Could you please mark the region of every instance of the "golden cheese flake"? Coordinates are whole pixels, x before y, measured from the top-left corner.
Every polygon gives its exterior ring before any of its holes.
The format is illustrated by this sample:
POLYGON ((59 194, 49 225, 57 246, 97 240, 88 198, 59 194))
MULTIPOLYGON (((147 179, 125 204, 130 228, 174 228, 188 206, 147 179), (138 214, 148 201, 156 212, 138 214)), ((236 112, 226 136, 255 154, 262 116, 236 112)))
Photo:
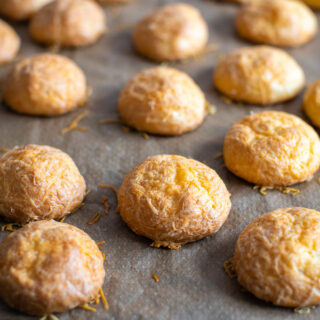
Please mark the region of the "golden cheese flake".
POLYGON ((106 310, 109 310, 109 305, 107 300, 103 292, 102 288, 99 289, 100 296, 106 310))
POLYGON ((223 152, 219 152, 221 153, 217 153, 214 157, 214 161, 215 160, 219 158, 223 157, 223 152))
POLYGON ((298 307, 293 310, 295 313, 302 314, 310 314, 311 310, 316 308, 314 307, 316 306, 313 306, 309 307, 298 307))
POLYGON ((152 276, 156 283, 160 282, 159 281, 159 277, 155 274, 152 275, 152 276))
POLYGON ((103 197, 101 203, 102 203, 105 209, 104 211, 106 215, 108 215, 110 207, 109 203, 108 202, 108 197, 104 196, 103 197))
POLYGON ((92 190, 88 189, 85 194, 85 197, 91 192, 91 191, 92 190))
POLYGON ((300 190, 295 188, 287 187, 276 187, 276 190, 278 190, 282 192, 284 194, 289 194, 293 196, 294 196, 300 193, 300 190))
POLYGON ((91 225, 99 221, 99 220, 101 216, 101 212, 99 211, 96 213, 95 213, 93 217, 88 221, 88 225, 91 225))
POLYGON ((80 114, 73 120, 69 126, 61 130, 60 133, 63 135, 73 130, 83 131, 87 131, 87 129, 88 128, 79 126, 79 122, 85 117, 88 115, 88 111, 86 111, 80 114))
POLYGON ((106 256, 104 252, 100 251, 102 255, 104 261, 106 258, 106 256))
POLYGON ((146 133, 142 133, 142 135, 145 140, 149 140, 149 135, 146 133))
POLYGON ((1 231, 6 231, 13 232, 17 230, 17 229, 14 229, 14 225, 15 226, 18 228, 19 228, 23 225, 16 223, 11 223, 9 224, 8 224, 1 226, 1 231))
POLYGON ((58 221, 62 223, 63 223, 66 217, 65 216, 63 217, 58 221))
POLYGON ((102 119, 98 122, 101 124, 116 124, 114 123, 118 124, 122 124, 122 121, 118 119, 102 119))
POLYGON ((228 260, 224 262, 223 267, 225 272, 231 279, 236 277, 236 274, 233 268, 232 259, 231 257, 229 260, 228 258, 228 260))
POLYGON ((79 307, 85 310, 93 312, 96 312, 96 309, 90 306, 86 303, 87 304, 84 304, 80 306, 79 307))
POLYGON ((213 115, 215 114, 217 110, 216 106, 215 106, 208 101, 206 101, 206 106, 207 112, 209 115, 213 115))
POLYGON ((6 153, 10 151, 12 149, 6 148, 0 148, 0 152, 2 153, 6 153))
POLYGON ((86 95, 87 99, 92 95, 93 91, 92 87, 87 87, 86 91, 86 95))
POLYGON ((98 241, 100 242, 96 242, 96 246, 97 245, 105 244, 105 241, 98 241))
POLYGON ((46 320, 47 319, 47 315, 45 315, 43 316, 38 320, 46 320))
POLYGON ((98 184, 99 188, 109 188, 113 190, 116 194, 117 196, 118 190, 115 186, 108 184, 99 184, 99 186, 98 184))

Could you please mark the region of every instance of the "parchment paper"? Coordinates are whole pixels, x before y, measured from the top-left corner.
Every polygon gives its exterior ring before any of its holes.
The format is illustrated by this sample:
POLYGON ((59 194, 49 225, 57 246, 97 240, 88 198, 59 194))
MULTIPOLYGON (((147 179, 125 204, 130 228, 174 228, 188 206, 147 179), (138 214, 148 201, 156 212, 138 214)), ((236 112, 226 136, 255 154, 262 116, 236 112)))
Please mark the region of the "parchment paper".
MULTIPOLYGON (((240 287, 235 279, 230 279, 223 270, 223 262, 231 257, 237 237, 247 224, 263 213, 280 207, 299 206, 320 209, 320 186, 317 182, 318 172, 312 181, 297 186, 301 192, 294 197, 271 190, 263 197, 247 183, 239 179, 225 169, 222 158, 214 159, 215 154, 222 152, 224 135, 232 123, 253 111, 269 109, 282 110, 305 117, 301 110, 302 95, 287 103, 264 108, 245 105, 229 104, 223 101, 212 85, 212 72, 221 54, 249 44, 235 36, 233 20, 237 7, 233 5, 199 0, 185 1, 199 8, 210 26, 210 43, 218 44, 220 49, 200 59, 170 65, 189 73, 205 92, 209 101, 217 107, 217 114, 207 117, 203 125, 195 131, 179 137, 165 137, 151 136, 147 141, 137 132, 124 132, 118 124, 99 125, 99 120, 105 118, 117 118, 117 97, 124 84, 139 71, 157 64, 137 56, 133 51, 131 43, 132 25, 148 13, 160 6, 173 1, 149 0, 135 0, 133 4, 119 7, 106 8, 109 27, 109 32, 93 46, 75 50, 61 50, 60 53, 72 58, 84 69, 93 92, 87 107, 89 114, 80 124, 89 128, 87 132, 74 131, 62 136, 59 131, 68 125, 83 109, 64 116, 53 118, 30 117, 16 114, 2 104, 0 108, 0 147, 10 148, 28 143, 45 144, 60 148, 72 156, 84 176, 91 193, 87 196, 84 207, 66 218, 65 222, 70 223, 84 230, 96 241, 106 240, 106 245, 99 246, 106 255, 106 278, 103 288, 110 305, 110 311, 106 312, 101 304, 94 313, 78 309, 58 315, 61 320, 78 319, 217 319, 221 320, 234 319, 240 320, 263 319, 320 319, 319 307, 307 315, 297 315, 290 309, 278 308, 257 299, 240 287), (183 155, 205 162, 219 173, 232 195, 232 210, 228 219, 220 231, 214 235, 203 240, 183 246, 179 251, 150 248, 151 241, 135 235, 125 224, 115 210, 117 205, 114 193, 110 190, 97 188, 99 183, 112 184, 119 187, 124 176, 135 165, 149 156, 162 153, 183 155), (87 223, 96 211, 103 210, 101 199, 103 195, 108 195, 111 208, 108 216, 103 215, 99 222, 90 226, 87 223), (153 279, 151 274, 156 274, 160 280, 157 284, 153 279)), ((304 68, 309 83, 320 77, 319 51, 320 41, 319 35, 315 40, 301 48, 288 50, 304 68)), ((30 41, 27 24, 13 24, 24 41, 19 59, 48 50, 30 41)), ((4 303, 0 302, 0 319, 33 319, 8 308, 4 303)), ((0 78, 7 73, 11 65, 0 67, 0 78)), ((8 232, 1 232, 1 238, 8 232)))

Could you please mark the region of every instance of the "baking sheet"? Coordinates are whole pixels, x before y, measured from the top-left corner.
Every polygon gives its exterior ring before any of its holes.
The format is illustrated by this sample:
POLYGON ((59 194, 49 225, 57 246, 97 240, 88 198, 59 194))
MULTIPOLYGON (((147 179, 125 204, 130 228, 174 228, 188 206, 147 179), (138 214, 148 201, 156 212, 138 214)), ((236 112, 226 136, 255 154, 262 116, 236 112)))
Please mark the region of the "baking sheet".
MULTIPOLYGON (((222 267, 225 260, 231 257, 237 237, 243 228, 251 221, 263 213, 280 207, 299 206, 320 209, 320 185, 316 182, 319 172, 312 181, 297 186, 301 192, 294 197, 271 190, 263 197, 247 183, 237 178, 224 168, 222 158, 214 159, 215 155, 222 151, 224 135, 232 123, 253 111, 269 109, 282 110, 305 117, 301 110, 302 95, 285 104, 264 108, 245 105, 229 104, 223 101, 212 85, 212 71, 222 54, 249 44, 237 38, 234 31, 233 20, 237 7, 233 5, 201 0, 183 1, 199 7, 210 26, 210 43, 218 44, 220 49, 201 58, 181 63, 169 64, 190 74, 205 92, 208 100, 218 108, 216 114, 207 117, 203 125, 197 130, 179 137, 165 137, 151 136, 147 141, 137 132, 124 132, 118 124, 99 125, 99 119, 117 118, 117 97, 124 84, 140 70, 157 65, 134 54, 131 44, 132 25, 145 15, 160 6, 175 1, 136 0, 131 5, 106 8, 109 27, 109 32, 93 46, 75 50, 61 50, 60 53, 72 58, 84 69, 93 92, 87 107, 89 114, 80 123, 88 128, 87 132, 74 131, 62 136, 59 132, 84 110, 79 110, 67 115, 55 118, 32 117, 15 114, 2 104, 0 108, 0 147, 10 148, 28 143, 45 144, 59 148, 71 155, 84 176, 91 193, 87 196, 84 207, 66 218, 65 222, 70 223, 84 230, 96 241, 106 240, 106 244, 100 246, 106 255, 106 277, 103 288, 110 305, 110 311, 106 312, 101 304, 94 313, 78 309, 58 315, 61 320, 78 319, 226 319, 248 320, 253 319, 318 319, 320 315, 319 307, 307 315, 297 315, 290 309, 274 307, 255 298, 240 287, 235 280, 228 277, 222 267), (162 153, 182 155, 204 161, 218 172, 232 194, 232 210, 227 221, 218 233, 203 240, 183 246, 179 251, 150 248, 151 240, 134 235, 115 212, 117 204, 115 196, 111 190, 98 188, 99 183, 112 184, 119 187, 124 176, 135 165, 149 156, 162 153), (108 216, 103 215, 99 222, 90 226, 87 223, 96 211, 103 210, 101 200, 103 195, 108 195, 111 208, 108 216), (156 274, 160 280, 157 284, 153 279, 151 274, 156 274)), ((304 68, 309 83, 320 77, 319 51, 320 41, 319 35, 315 40, 301 48, 288 50, 304 68)), ((48 50, 32 42, 28 36, 27 24, 13 24, 24 41, 19 59, 48 50)), ((0 319, 33 319, 10 309, 0 301, 0 319)), ((11 66, 7 65, 0 68, 0 79, 6 74, 11 66)), ((1 232, 1 238, 7 233, 1 232)))

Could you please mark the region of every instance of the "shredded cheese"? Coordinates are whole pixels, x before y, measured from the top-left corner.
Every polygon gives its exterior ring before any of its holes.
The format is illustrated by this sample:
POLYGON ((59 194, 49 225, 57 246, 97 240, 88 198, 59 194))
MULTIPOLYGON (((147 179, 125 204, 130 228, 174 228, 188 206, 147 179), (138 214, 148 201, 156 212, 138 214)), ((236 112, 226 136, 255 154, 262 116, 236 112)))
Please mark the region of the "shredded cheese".
POLYGON ((63 223, 66 217, 65 216, 63 217, 58 221, 62 223, 63 223))
POLYGON ((146 133, 142 133, 142 135, 145 140, 149 140, 149 135, 146 133))
POLYGON ((109 305, 107 300, 103 292, 102 288, 99 289, 100 296, 104 305, 105 309, 108 310, 109 310, 109 305))
POLYGON ((159 281, 159 279, 157 275, 155 274, 152 275, 152 276, 156 283, 160 282, 159 281))
POLYGON ((79 126, 79 122, 86 116, 88 115, 88 111, 86 111, 80 114, 73 120, 69 126, 61 130, 60 133, 63 135, 73 130, 83 131, 87 131, 87 129, 88 128, 79 126))
POLYGON ((86 303, 87 304, 84 304, 80 306, 79 307, 85 310, 93 312, 96 312, 96 309, 90 306, 86 303))
POLYGON ((101 203, 102 203, 105 209, 104 211, 106 215, 108 215, 110 207, 108 201, 108 197, 104 196, 103 197, 101 203))
POLYGON ((101 216, 101 212, 99 211, 96 213, 95 214, 88 222, 88 225, 91 225, 99 221, 99 220, 101 216))
POLYGON ((223 267, 225 272, 231 279, 236 277, 236 274, 233 268, 232 259, 231 257, 229 260, 228 258, 228 260, 224 262, 223 267))
POLYGON ((213 115, 215 114, 217 110, 216 106, 212 105, 209 101, 206 101, 206 106, 207 112, 209 115, 213 115))
POLYGON ((113 190, 116 194, 116 195, 118 194, 118 190, 115 186, 108 184, 99 184, 98 187, 101 188, 109 188, 113 190))
POLYGON ((289 194, 292 196, 294 196, 300 193, 300 190, 295 188, 279 186, 277 187, 265 186, 261 186, 255 185, 253 188, 254 190, 259 189, 259 193, 262 195, 266 195, 267 194, 266 191, 269 190, 275 190, 279 191, 284 194, 289 194))
POLYGON ((298 307, 294 309, 294 312, 300 314, 310 314, 311 310, 316 308, 314 307, 316 306, 313 306, 309 307, 298 307))
POLYGON ((97 244, 95 245, 100 245, 105 243, 105 241, 100 241, 95 243, 97 244))
POLYGON ((219 158, 223 157, 223 152, 219 153, 218 153, 214 156, 214 160, 215 160, 219 158))

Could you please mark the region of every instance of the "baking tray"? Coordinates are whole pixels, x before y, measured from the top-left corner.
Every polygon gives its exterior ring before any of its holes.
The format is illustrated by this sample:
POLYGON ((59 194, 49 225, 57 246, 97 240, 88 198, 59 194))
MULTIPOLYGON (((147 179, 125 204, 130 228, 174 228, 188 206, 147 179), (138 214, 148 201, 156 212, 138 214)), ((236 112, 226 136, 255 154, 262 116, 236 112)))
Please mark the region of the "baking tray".
MULTIPOLYGON (((297 196, 286 195, 276 191, 270 191, 264 197, 249 184, 227 171, 223 163, 223 158, 213 158, 222 151, 224 134, 234 122, 251 112, 269 109, 282 110, 305 117, 301 110, 302 95, 289 102, 274 106, 260 107, 236 104, 223 100, 212 84, 212 71, 222 55, 233 50, 250 44, 238 38, 234 30, 234 16, 238 6, 210 1, 196 0, 184 1, 199 8, 210 27, 210 43, 218 45, 219 49, 196 59, 170 65, 186 72, 194 78, 204 91, 208 100, 217 108, 216 114, 208 116, 201 127, 195 131, 178 137, 162 137, 150 135, 148 141, 136 131, 124 132, 119 124, 99 124, 99 119, 117 119, 117 100, 120 90, 130 78, 140 71, 157 64, 137 56, 133 51, 131 39, 133 25, 148 13, 161 6, 174 1, 148 0, 135 0, 131 5, 105 8, 108 20, 109 32, 92 46, 74 50, 61 50, 60 53, 71 58, 84 69, 93 92, 87 107, 88 114, 80 123, 88 128, 87 132, 73 131, 61 136, 60 130, 68 125, 76 116, 85 110, 80 109, 67 115, 53 118, 30 117, 16 114, 2 104, 0 110, 0 147, 7 148, 30 143, 45 144, 59 148, 71 155, 84 176, 90 191, 83 207, 64 220, 84 230, 96 241, 107 241, 100 248, 106 255, 106 277, 103 288, 110 305, 110 311, 105 311, 102 305, 97 307, 97 313, 92 313, 79 309, 57 315, 61 320, 78 319, 217 319, 222 320, 235 319, 239 320, 262 319, 319 319, 320 310, 316 309, 307 315, 298 315, 291 309, 275 307, 256 298, 241 288, 235 279, 230 279, 223 270, 223 263, 231 257, 238 235, 247 224, 263 213, 280 207, 299 206, 320 209, 320 186, 317 182, 318 172, 312 181, 298 185, 300 192, 297 196), (232 195, 232 209, 229 217, 219 232, 200 241, 185 245, 178 251, 150 248, 151 241, 136 235, 128 228, 115 211, 117 204, 113 190, 97 188, 99 183, 111 184, 119 187, 124 176, 135 165, 147 157, 157 154, 177 154, 204 161, 220 175, 232 195), (101 200, 104 195, 108 195, 111 208, 109 215, 103 215, 99 222, 92 225, 86 224, 96 211, 103 210, 101 200), (157 284, 152 277, 154 273, 160 278, 157 284)), ((320 77, 320 66, 319 62, 320 40, 319 36, 303 47, 287 50, 302 65, 309 83, 320 77)), ((13 24, 23 41, 18 60, 48 50, 44 47, 33 43, 29 37, 27 23, 13 24)), ((35 319, 10 309, 0 301, 0 319, 35 319)), ((0 67, 0 79, 6 74, 12 65, 0 67)), ((1 232, 1 240, 8 232, 1 232)))

